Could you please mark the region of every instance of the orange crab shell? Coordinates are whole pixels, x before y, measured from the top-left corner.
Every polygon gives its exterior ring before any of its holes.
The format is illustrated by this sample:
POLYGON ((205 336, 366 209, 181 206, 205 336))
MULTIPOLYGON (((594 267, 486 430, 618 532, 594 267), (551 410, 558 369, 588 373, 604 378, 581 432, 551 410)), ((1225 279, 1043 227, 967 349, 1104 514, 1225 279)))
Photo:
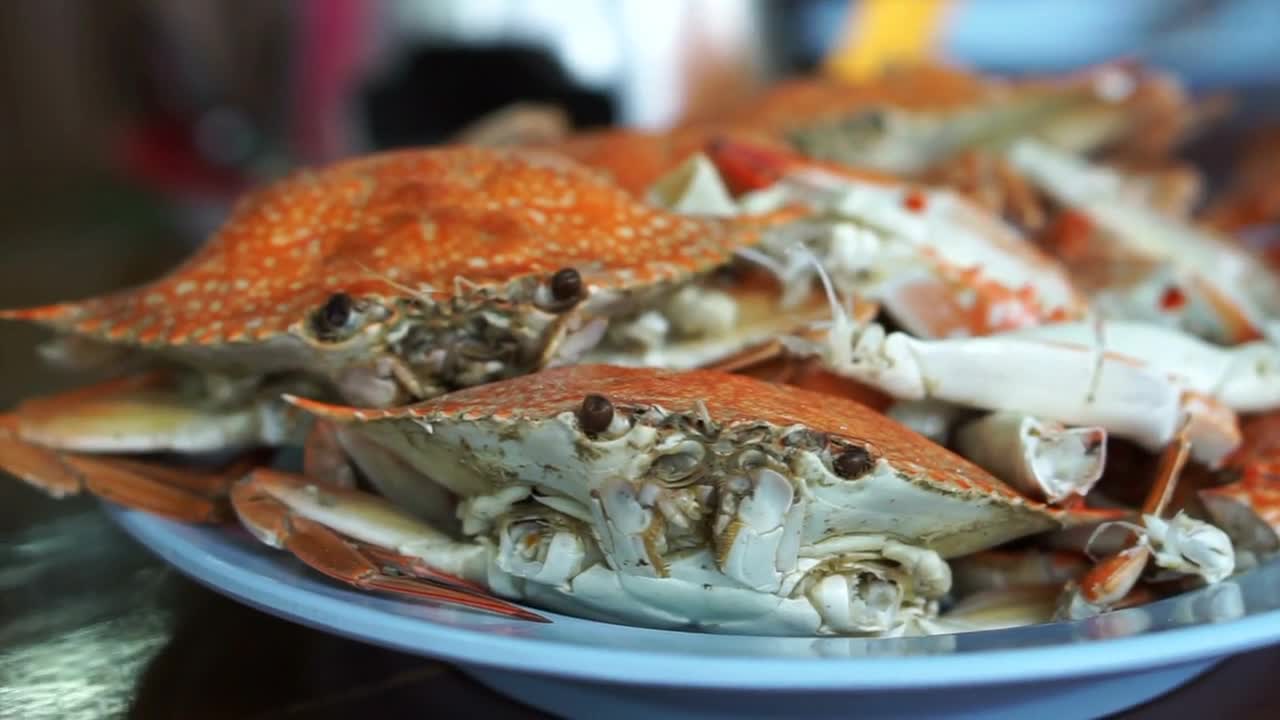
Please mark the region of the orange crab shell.
POLYGON ((929 63, 895 66, 866 81, 852 82, 831 78, 798 78, 782 82, 727 114, 722 120, 741 128, 782 134, 816 124, 843 121, 877 109, 892 109, 913 113, 941 114, 972 111, 979 112, 1026 101, 1078 99, 1084 112, 1109 106, 1123 114, 1124 124, 1115 130, 1125 141, 1125 152, 1136 158, 1163 157, 1189 133, 1223 112, 1221 99, 1193 102, 1179 82, 1171 76, 1133 61, 1119 60, 1088 67, 1066 75, 1007 80, 955 67, 929 63))
MULTIPOLYGON (((939 111, 970 106, 985 100, 994 100, 1005 91, 993 81, 938 65, 900 69, 868 83, 853 84, 829 78, 807 77, 783 81, 746 104, 713 121, 684 124, 666 131, 611 129, 585 132, 541 146, 599 170, 639 198, 656 182, 696 153, 707 149, 725 137, 757 147, 788 151, 793 149, 784 136, 789 131, 877 107, 892 107, 906 110, 939 111)), ((887 174, 865 172, 887 182, 893 179, 887 174)), ((841 166, 848 173, 854 169, 841 166)))
POLYGON ((421 418, 431 421, 495 418, 509 420, 550 418, 566 412, 575 412, 588 394, 604 395, 617 407, 659 406, 671 412, 696 413, 701 402, 714 420, 725 425, 768 423, 778 427, 799 425, 866 448, 873 458, 886 460, 901 473, 929 477, 934 483, 960 491, 1001 498, 1056 514, 1060 512, 1023 497, 973 463, 932 442, 899 423, 852 400, 772 383, 751 377, 708 370, 674 371, 651 368, 628 368, 598 365, 582 365, 558 368, 451 393, 429 401, 393 409, 355 409, 290 396, 289 401, 318 417, 341 422, 354 422, 421 418))
POLYGON ((970 107, 1007 98, 1016 86, 954 68, 930 64, 923 64, 890 69, 878 76, 861 82, 851 82, 829 77, 803 77, 781 82, 739 108, 730 117, 738 125, 780 132, 793 129, 807 122, 817 122, 879 107, 890 107, 911 111, 944 111, 970 107))
POLYGON ((784 149, 788 146, 772 134, 739 129, 726 125, 703 124, 676 128, 668 131, 650 131, 630 129, 610 129, 580 133, 559 142, 542 146, 598 171, 641 200, 657 182, 699 152, 707 152, 720 138, 731 137, 747 141, 755 145, 784 149))
POLYGON ((649 285, 710 269, 727 261, 736 249, 757 241, 762 221, 738 222, 676 215, 642 204, 595 172, 559 155, 538 151, 457 146, 389 152, 346 161, 323 169, 299 172, 246 196, 207 245, 174 272, 148 285, 104 297, 0 313, 0 317, 40 322, 99 339, 150 346, 244 343, 286 333, 333 294, 404 294, 403 288, 426 295, 450 297, 460 279, 477 286, 501 287, 512 281, 575 266, 590 286, 649 285))

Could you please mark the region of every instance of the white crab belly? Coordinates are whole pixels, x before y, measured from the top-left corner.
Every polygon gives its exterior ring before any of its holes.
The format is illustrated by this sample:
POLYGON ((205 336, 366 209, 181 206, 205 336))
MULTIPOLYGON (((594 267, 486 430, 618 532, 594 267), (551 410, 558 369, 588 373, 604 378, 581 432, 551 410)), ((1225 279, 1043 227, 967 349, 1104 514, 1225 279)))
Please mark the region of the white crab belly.
POLYGON ((552 586, 526 582, 521 593, 526 601, 567 614, 604 621, 661 629, 683 629, 707 632, 792 635, 816 635, 822 625, 822 618, 807 600, 786 598, 745 588, 716 570, 710 553, 702 550, 671 562, 669 577, 661 578, 632 575, 615 571, 602 564, 593 565, 572 579, 567 586, 552 586))
MULTIPOLYGON (((927 621, 936 615, 936 605, 909 599, 882 625, 851 633, 832 626, 850 614, 849 608, 821 607, 801 592, 766 593, 749 589, 717 570, 713 556, 706 549, 683 554, 670 563, 668 578, 649 577, 618 572, 601 563, 590 566, 564 585, 555 586, 532 582, 508 585, 510 578, 490 579, 496 589, 506 585, 507 594, 539 607, 577 617, 648 628, 726 634, 793 636, 856 635, 897 635, 921 633, 927 621)), ((793 588, 805 572, 799 569, 782 587, 793 588)))

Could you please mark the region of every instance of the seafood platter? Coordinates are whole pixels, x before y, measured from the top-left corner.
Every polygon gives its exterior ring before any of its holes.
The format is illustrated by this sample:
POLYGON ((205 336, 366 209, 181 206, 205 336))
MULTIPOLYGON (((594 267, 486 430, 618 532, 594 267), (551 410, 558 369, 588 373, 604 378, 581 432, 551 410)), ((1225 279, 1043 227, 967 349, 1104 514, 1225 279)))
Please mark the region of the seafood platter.
POLYGON ((0 417, 0 469, 54 497, 92 493, 137 539, 201 582, 299 622, 459 663, 526 702, 572 715, 608 696, 628 714, 825 715, 856 701, 867 715, 914 714, 939 701, 954 715, 1000 713, 993 697, 956 701, 961 688, 1048 685, 1000 696, 1017 712, 1054 701, 1085 717, 1135 703, 1135 673, 1154 696, 1236 651, 1280 640, 1280 476, 1280 258, 1256 238, 1278 219, 1275 143, 1253 146, 1219 187, 1181 155, 1185 145, 1225 116, 1224 102, 1192 95, 1171 75, 1131 63, 1111 63, 1065 76, 1007 79, 933 65, 894 68, 862 81, 792 78, 715 118, 658 131, 612 128, 391 150, 298 171, 248 193, 198 252, 163 278, 109 295, 0 311, 0 320, 46 326, 52 339, 33 351, 70 372, 112 370, 106 383, 24 401, 0 417))

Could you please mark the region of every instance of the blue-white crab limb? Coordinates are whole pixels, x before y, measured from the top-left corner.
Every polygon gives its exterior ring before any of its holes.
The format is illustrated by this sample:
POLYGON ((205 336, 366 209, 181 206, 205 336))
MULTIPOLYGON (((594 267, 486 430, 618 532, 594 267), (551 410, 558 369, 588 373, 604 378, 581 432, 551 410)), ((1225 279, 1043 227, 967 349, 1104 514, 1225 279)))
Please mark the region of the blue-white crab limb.
POLYGON ((1184 402, 1184 388, 1166 374, 1146 366, 1141 360, 1083 345, 1002 334, 982 337, 922 340, 901 332, 887 333, 878 323, 857 327, 845 322, 827 331, 786 338, 791 353, 819 358, 830 370, 872 386, 902 400, 934 399, 982 410, 1021 413, 1070 425, 1099 427, 1116 436, 1130 439, 1153 451, 1165 446, 1184 422, 1189 422, 1195 458, 1215 466, 1241 441, 1234 416, 1222 417, 1222 408, 1192 399, 1184 402))
MULTIPOLYGON (((775 185, 732 200, 716 168, 700 153, 656 184, 653 198, 663 207, 685 213, 722 216, 769 212, 800 203, 812 211, 807 220, 773 229, 758 247, 744 249, 738 254, 773 271, 785 289, 783 307, 811 294, 815 274, 842 296, 855 295, 879 302, 899 323, 918 336, 932 337, 972 332, 965 312, 941 311, 935 299, 944 295, 958 306, 964 303, 955 289, 960 271, 978 268, 983 282, 1005 287, 1011 297, 1016 289, 1030 286, 1043 314, 1058 310, 1075 316, 1084 306, 1063 269, 1040 252, 1012 226, 953 191, 844 176, 813 167, 780 168, 785 177, 775 185)), ((1028 308, 996 305, 982 323, 1003 324, 1009 313, 1026 313, 1028 308)))
MULTIPOLYGON (((1201 302, 1189 302, 1179 317, 1182 326, 1198 335, 1224 343, 1238 342, 1241 332, 1269 333, 1267 325, 1280 314, 1280 281, 1250 253, 1223 236, 1159 212, 1124 193, 1125 179, 1115 173, 1031 139, 1020 139, 1007 151, 1011 164, 1058 201, 1080 211, 1122 251, 1154 263, 1155 268, 1171 264, 1185 294, 1201 302)), ((1156 312, 1156 307, 1139 314, 1134 306, 1111 299, 1108 306, 1118 309, 1129 307, 1136 320, 1156 312)))
POLYGON ((1003 336, 1057 342, 1102 349, 1139 360, 1148 368, 1167 375, 1185 389, 1211 397, 1237 412, 1262 412, 1280 407, 1280 346, 1265 339, 1228 347, 1212 344, 1180 330, 1142 322, 1108 321, 1096 325, 1090 322, 1055 323, 1011 332, 1003 336))

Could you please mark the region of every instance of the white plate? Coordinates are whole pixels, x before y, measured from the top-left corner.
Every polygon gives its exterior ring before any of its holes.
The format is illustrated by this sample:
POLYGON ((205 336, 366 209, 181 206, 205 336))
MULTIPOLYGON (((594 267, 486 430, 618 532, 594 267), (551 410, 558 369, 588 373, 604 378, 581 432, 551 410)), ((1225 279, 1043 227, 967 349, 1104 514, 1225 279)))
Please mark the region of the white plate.
POLYGON ((561 716, 626 718, 767 717, 1012 717, 1044 712, 1053 717, 1096 717, 1144 702, 1189 681, 1231 654, 1280 641, 1280 562, 1274 562, 1214 587, 1084 621, 975 633, 889 640, 728 636, 632 628, 542 612, 551 624, 520 622, 362 593, 325 579, 284 554, 263 546, 238 529, 186 526, 107 504, 108 512, 128 533, 184 573, 222 593, 273 614, 325 631, 397 650, 452 661, 480 681, 508 695, 561 716))

